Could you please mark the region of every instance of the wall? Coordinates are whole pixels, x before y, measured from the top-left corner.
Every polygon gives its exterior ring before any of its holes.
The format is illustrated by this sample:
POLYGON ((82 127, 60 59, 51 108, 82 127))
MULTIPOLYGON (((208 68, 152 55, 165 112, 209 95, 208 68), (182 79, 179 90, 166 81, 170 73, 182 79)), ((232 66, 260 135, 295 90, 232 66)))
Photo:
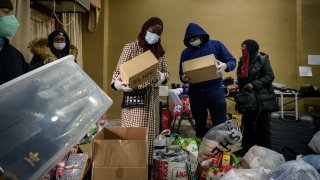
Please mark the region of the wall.
POLYGON ((83 18, 83 24, 82 28, 83 38, 83 68, 86 73, 102 88, 104 83, 103 84, 104 74, 103 76, 104 68, 104 50, 105 45, 104 36, 104 32, 106 28, 104 26, 104 14, 105 8, 102 8, 102 11, 101 11, 99 24, 96 31, 92 33, 88 31, 87 24, 88 26, 88 17, 86 16, 82 16, 83 18))
MULTIPOLYGON (((320 66, 312 66, 314 77, 310 78, 301 78, 298 74, 298 65, 307 65, 307 54, 319 54, 320 32, 320 25, 317 21, 320 17, 320 2, 316 0, 271 0, 267 1, 261 0, 239 0, 235 1, 215 0, 202 0, 201 2, 194 0, 141 0, 137 1, 129 0, 104 0, 103 5, 103 10, 101 14, 100 23, 96 32, 92 33, 87 32, 85 22, 83 35, 84 69, 107 93, 114 101, 113 106, 107 112, 109 118, 120 118, 122 93, 111 90, 109 84, 123 47, 127 43, 135 41, 143 23, 151 16, 157 16, 163 19, 164 25, 164 32, 161 38, 165 49, 171 75, 171 79, 168 84, 179 83, 178 74, 178 65, 181 51, 184 49, 183 40, 185 29, 189 22, 194 22, 199 24, 210 34, 211 38, 222 41, 232 53, 237 60, 241 54, 240 45, 243 40, 250 38, 257 40, 260 45, 260 50, 269 54, 273 69, 276 77, 275 82, 283 83, 297 89, 302 84, 311 83, 319 87, 320 66)), ((306 99, 303 106, 319 106, 319 100, 313 99, 306 99)), ((228 100, 228 111, 234 112, 234 103, 228 100)), ((235 71, 224 75, 235 77, 235 71)))
MULTIPOLYGON (((309 55, 320 55, 320 26, 319 22, 320 16, 320 0, 298 0, 297 8, 298 10, 298 20, 297 26, 298 31, 297 35, 298 39, 298 50, 297 54, 298 56, 297 60, 299 66, 308 66, 308 62, 307 57, 309 55)), ((312 68, 313 77, 301 77, 297 76, 298 86, 306 84, 312 84, 319 88, 320 86, 319 76, 320 76, 320 65, 310 65, 312 68)), ((303 104, 299 107, 307 111, 308 107, 313 107, 315 112, 320 113, 320 98, 305 98, 301 104, 303 104)))
MULTIPOLYGON (((179 83, 178 74, 178 65, 181 51, 184 49, 183 40, 185 29, 189 22, 195 22, 202 26, 210 35, 212 39, 217 39, 223 42, 235 57, 237 59, 241 54, 240 45, 245 39, 250 38, 257 40, 260 44, 261 51, 268 53, 276 76, 276 81, 285 83, 291 86, 296 86, 297 71, 296 54, 297 48, 296 44, 297 40, 296 23, 296 1, 290 0, 271 0, 267 1, 261 0, 239 0, 235 1, 215 0, 202 0, 201 2, 194 0, 141 0, 137 1, 127 0, 109 0, 109 19, 108 30, 109 46, 108 44, 107 75, 103 78, 108 78, 106 82, 110 83, 112 73, 115 68, 122 49, 125 44, 136 40, 138 34, 143 23, 151 16, 157 16, 163 19, 164 25, 164 31, 162 37, 162 43, 165 49, 171 75, 170 84, 174 82, 179 83)), ((122 93, 108 90, 108 94, 115 102, 108 112, 108 117, 120 117, 120 106, 122 93)), ((228 102, 229 111, 234 111, 233 102, 228 102)), ((235 77, 235 72, 224 75, 235 77)))

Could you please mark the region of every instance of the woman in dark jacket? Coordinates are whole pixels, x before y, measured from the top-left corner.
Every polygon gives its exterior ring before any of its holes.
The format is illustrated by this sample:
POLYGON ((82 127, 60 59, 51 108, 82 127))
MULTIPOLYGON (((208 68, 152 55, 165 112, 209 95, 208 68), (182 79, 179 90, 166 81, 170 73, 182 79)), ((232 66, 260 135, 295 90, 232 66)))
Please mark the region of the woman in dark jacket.
POLYGON ((76 59, 78 51, 78 50, 75 45, 70 44, 70 41, 68 35, 62 28, 59 28, 49 34, 48 38, 38 38, 29 43, 29 47, 32 54, 34 54, 34 55, 30 63, 32 65, 45 64, 52 61, 56 60, 71 54, 71 55, 75 56, 76 59))
POLYGON ((259 52, 259 47, 258 43, 254 40, 248 39, 241 44, 242 54, 237 70, 238 83, 240 92, 245 89, 246 90, 252 91, 255 95, 258 102, 258 106, 256 111, 244 112, 242 117, 243 133, 243 139, 242 141, 243 151, 246 152, 254 145, 268 147, 268 140, 267 142, 268 134, 267 124, 270 112, 276 110, 277 108, 276 98, 272 84, 274 78, 274 74, 269 60, 269 56, 263 52, 259 52))

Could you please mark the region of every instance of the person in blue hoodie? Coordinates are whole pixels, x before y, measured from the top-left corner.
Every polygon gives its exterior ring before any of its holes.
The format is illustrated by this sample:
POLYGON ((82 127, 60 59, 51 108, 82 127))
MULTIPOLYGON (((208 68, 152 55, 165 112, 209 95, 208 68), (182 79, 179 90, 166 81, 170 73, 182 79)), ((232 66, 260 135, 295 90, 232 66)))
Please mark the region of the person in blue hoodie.
POLYGON ((217 40, 210 40, 209 35, 205 30, 198 25, 194 23, 190 23, 187 28, 184 39, 184 43, 186 47, 183 51, 181 55, 180 61, 179 70, 180 79, 182 83, 189 83, 189 94, 191 110, 196 124, 196 136, 202 139, 208 130, 207 125, 208 109, 213 120, 212 126, 215 126, 226 121, 227 110, 226 109, 226 103, 222 78, 220 78, 198 83, 192 83, 192 79, 185 76, 183 71, 182 64, 185 61, 212 54, 217 60, 218 64, 218 68, 217 72, 211 72, 221 74, 225 72, 229 72, 233 70, 236 66, 236 60, 224 45, 223 43, 217 40))

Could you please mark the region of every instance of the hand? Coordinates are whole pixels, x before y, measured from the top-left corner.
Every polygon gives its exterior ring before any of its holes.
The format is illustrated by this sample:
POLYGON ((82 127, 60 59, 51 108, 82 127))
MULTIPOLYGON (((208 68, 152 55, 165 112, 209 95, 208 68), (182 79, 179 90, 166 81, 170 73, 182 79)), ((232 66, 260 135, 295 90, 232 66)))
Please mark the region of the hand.
POLYGON ((252 89, 253 91, 254 87, 252 83, 249 83, 247 84, 243 87, 251 91, 252 89))
POLYGON ((218 68, 217 73, 218 75, 222 75, 224 72, 225 74, 225 72, 227 68, 227 64, 222 62, 218 60, 217 61, 217 65, 218 63, 217 70, 218 68))
POLYGON ((158 80, 155 86, 161 86, 164 81, 165 81, 165 77, 164 73, 163 73, 158 70, 157 73, 158 71, 158 80))
POLYGON ((131 92, 132 90, 131 88, 120 79, 120 77, 119 77, 114 81, 114 85, 117 90, 122 90, 126 92, 131 92))
POLYGON ((54 58, 50 57, 46 58, 43 62, 45 64, 47 64, 54 61, 54 58))
POLYGON ((192 83, 192 80, 184 74, 182 76, 182 80, 189 83, 192 83))

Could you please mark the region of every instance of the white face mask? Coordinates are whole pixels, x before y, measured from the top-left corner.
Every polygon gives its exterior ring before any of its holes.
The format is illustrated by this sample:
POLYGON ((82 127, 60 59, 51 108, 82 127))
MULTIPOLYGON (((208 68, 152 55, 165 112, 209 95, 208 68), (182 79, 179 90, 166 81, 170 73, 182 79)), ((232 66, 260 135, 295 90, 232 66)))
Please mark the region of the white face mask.
POLYGON ((196 47, 200 45, 201 44, 201 40, 199 39, 196 40, 192 42, 189 42, 191 46, 196 47))
POLYGON ((57 50, 61 50, 65 48, 66 44, 67 43, 54 43, 53 45, 57 50))
POLYGON ((157 35, 157 34, 149 32, 148 30, 145 37, 145 41, 146 40, 148 44, 152 45, 158 42, 158 41, 160 37, 160 36, 157 35))

